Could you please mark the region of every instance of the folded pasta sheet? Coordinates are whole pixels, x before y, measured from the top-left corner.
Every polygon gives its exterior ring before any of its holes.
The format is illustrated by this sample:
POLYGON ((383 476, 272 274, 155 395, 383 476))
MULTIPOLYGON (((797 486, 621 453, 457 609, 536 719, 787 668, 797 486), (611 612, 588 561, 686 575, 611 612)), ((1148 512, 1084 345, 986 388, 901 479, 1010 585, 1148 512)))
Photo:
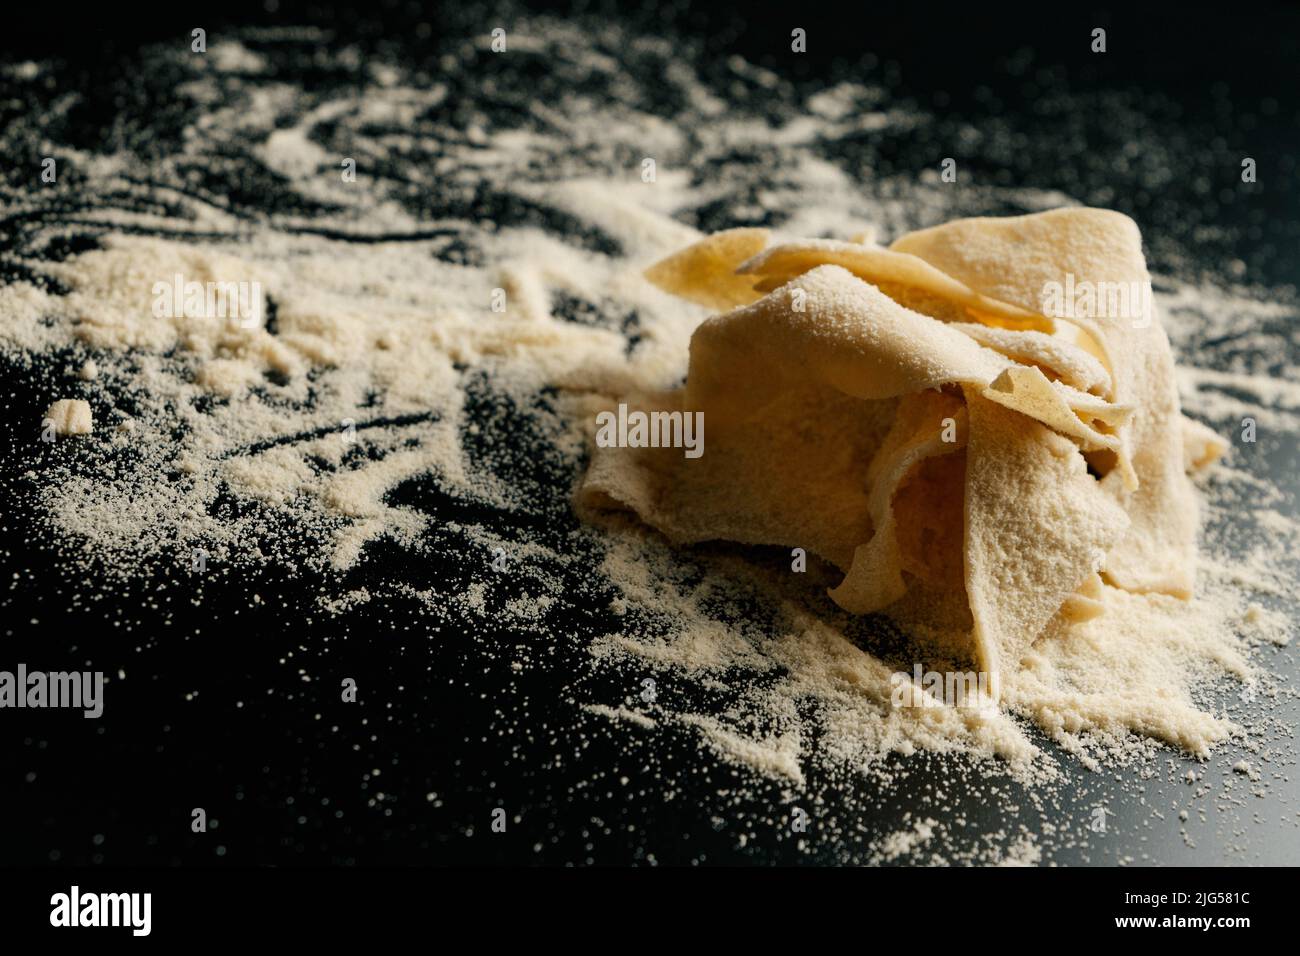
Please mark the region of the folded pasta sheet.
POLYGON ((1186 470, 1205 466, 1224 450, 1216 435, 1180 415, 1169 344, 1156 317, 1138 231, 1124 215, 1094 209, 1063 209, 1016 218, 962 220, 903 236, 890 247, 824 240, 776 241, 763 229, 734 230, 710 236, 650 269, 649 278, 671 293, 721 311, 694 331, 685 387, 667 394, 623 397, 637 410, 702 414, 708 441, 698 459, 666 447, 598 447, 578 494, 580 508, 631 510, 677 543, 723 540, 806 548, 841 568, 844 578, 829 594, 851 613, 889 612, 921 594, 957 597, 949 624, 988 677, 991 694, 1054 617, 1104 615, 1106 587, 1189 597, 1194 579, 1196 503, 1186 470))

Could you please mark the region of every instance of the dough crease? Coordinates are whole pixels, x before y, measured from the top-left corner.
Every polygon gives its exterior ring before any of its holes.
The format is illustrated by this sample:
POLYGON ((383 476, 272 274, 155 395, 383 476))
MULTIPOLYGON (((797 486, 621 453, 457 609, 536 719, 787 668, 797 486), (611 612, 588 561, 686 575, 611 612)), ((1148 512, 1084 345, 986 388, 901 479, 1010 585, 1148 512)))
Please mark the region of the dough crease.
POLYGON ((845 574, 829 596, 852 614, 885 611, 922 594, 965 594, 950 624, 998 698, 1003 671, 1013 669, 1054 618, 1083 621, 1106 614, 1106 586, 1189 598, 1195 577, 1196 499, 1186 472, 1209 465, 1226 447, 1216 434, 1181 415, 1169 345, 1154 309, 1137 226, 1125 216, 1104 210, 1070 208, 1013 218, 960 220, 900 237, 890 248, 828 240, 772 241, 766 229, 737 229, 709 236, 649 269, 646 276, 666 291, 718 311, 693 333, 685 386, 673 392, 620 398, 638 410, 702 412, 708 436, 703 457, 687 460, 679 449, 598 447, 576 493, 579 511, 628 510, 681 545, 717 539, 806 549, 819 554, 845 574), (1060 317, 1045 314, 1050 291, 1082 284, 1135 291, 1122 315, 1095 308, 1060 317))

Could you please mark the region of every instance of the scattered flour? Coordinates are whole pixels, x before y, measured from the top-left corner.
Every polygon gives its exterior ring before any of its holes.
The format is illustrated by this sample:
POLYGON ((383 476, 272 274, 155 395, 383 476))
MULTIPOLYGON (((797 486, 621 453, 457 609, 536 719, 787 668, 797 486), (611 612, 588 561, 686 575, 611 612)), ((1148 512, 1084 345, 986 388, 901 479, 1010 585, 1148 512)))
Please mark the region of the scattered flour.
POLYGON ((66 436, 91 434, 93 430, 93 417, 89 403, 84 400, 72 399, 61 399, 50 405, 45 414, 44 421, 51 423, 55 434, 66 436))

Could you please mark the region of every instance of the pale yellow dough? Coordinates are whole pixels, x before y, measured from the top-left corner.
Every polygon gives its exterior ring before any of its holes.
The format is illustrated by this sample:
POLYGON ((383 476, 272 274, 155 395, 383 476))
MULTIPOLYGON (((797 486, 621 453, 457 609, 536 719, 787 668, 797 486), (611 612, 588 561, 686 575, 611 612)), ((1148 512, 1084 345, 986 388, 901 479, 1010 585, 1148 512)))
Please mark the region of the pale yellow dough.
POLYGON ((1074 207, 1018 218, 961 220, 902 236, 889 248, 825 240, 777 242, 765 230, 734 230, 708 237, 650 269, 647 276, 667 291, 720 311, 694 332, 685 387, 672 393, 629 397, 634 407, 704 412, 705 456, 691 461, 675 449, 598 448, 577 496, 581 510, 628 509, 680 544, 717 539, 805 548, 842 569, 844 577, 830 597, 851 613, 890 612, 939 595, 944 624, 989 677, 993 696, 1051 620, 1082 621, 1105 616, 1109 589, 1190 597, 1195 574, 1196 502, 1186 471, 1210 464, 1225 448, 1218 436, 1180 414, 1169 343, 1149 303, 1140 315, 1050 318, 1040 310, 1046 284, 1076 281, 1150 284, 1136 225, 1118 213, 1074 207))

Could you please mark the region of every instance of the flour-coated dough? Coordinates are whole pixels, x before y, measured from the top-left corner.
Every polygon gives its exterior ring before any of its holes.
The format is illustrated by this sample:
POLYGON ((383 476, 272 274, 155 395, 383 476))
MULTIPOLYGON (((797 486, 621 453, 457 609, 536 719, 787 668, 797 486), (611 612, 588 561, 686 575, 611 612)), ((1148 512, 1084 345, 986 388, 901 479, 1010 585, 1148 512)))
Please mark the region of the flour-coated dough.
POLYGON ((695 329, 685 387, 664 395, 634 397, 641 407, 705 413, 705 456, 686 460, 678 449, 598 448, 577 496, 581 509, 628 509, 681 544, 716 539, 808 548, 845 572, 831 598, 852 613, 889 611, 912 592, 966 594, 952 627, 964 630, 968 655, 989 673, 992 692, 1053 618, 1084 621, 1105 614, 1106 586, 1189 597, 1194 579, 1196 502, 1186 471, 1210 464, 1225 447, 1214 433, 1180 415, 1169 344, 1147 295, 1138 314, 1049 317, 1041 312, 1045 287, 1070 282, 1149 284, 1136 225, 1120 214, 1093 209, 1062 209, 1018 218, 962 220, 903 236, 889 248, 827 240, 771 241, 766 230, 739 229, 711 236, 651 268, 647 275, 667 291, 722 311, 695 329))

